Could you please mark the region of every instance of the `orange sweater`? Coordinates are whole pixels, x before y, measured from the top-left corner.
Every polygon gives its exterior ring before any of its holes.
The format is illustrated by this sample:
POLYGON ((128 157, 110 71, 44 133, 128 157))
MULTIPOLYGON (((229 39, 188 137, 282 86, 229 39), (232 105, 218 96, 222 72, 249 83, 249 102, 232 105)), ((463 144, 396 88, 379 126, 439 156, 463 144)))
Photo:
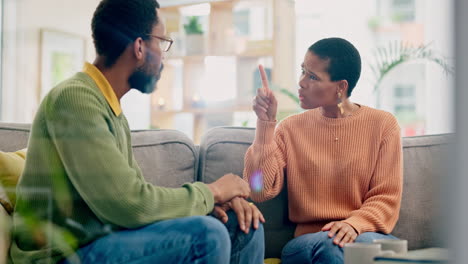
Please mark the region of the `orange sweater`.
POLYGON ((281 122, 275 130, 276 122, 269 122, 258 120, 255 139, 245 156, 244 180, 250 181, 253 173, 260 170, 263 176, 263 187, 260 192, 252 192, 252 200, 259 202, 274 198, 282 189, 286 171, 289 206, 289 219, 297 225, 295 236, 320 231, 323 226, 332 221, 343 221, 354 227, 360 234, 364 232, 377 232, 390 233, 398 220, 402 191, 402 152, 400 130, 396 120, 390 113, 362 106, 352 115, 344 118, 328 118, 322 115, 318 109, 311 110, 289 117, 281 122))

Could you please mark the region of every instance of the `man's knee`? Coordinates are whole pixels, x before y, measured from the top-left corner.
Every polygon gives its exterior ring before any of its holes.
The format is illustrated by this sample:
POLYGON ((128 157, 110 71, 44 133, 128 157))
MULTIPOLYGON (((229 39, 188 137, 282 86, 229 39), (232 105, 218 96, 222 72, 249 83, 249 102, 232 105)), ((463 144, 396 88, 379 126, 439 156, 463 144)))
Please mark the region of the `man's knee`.
POLYGON ((215 248, 224 248, 230 246, 230 240, 228 232, 225 226, 218 220, 212 217, 204 216, 194 217, 193 221, 190 224, 192 225, 193 229, 198 231, 197 238, 204 244, 209 244, 215 248))
POLYGON ((259 224, 258 229, 254 229, 252 221, 248 234, 246 234, 240 229, 238 220, 237 216, 235 212, 231 210, 227 211, 228 218, 228 222, 226 223, 226 227, 228 231, 232 241, 233 251, 239 250, 245 247, 249 242, 253 240, 264 245, 264 229, 262 224, 260 221, 259 224))

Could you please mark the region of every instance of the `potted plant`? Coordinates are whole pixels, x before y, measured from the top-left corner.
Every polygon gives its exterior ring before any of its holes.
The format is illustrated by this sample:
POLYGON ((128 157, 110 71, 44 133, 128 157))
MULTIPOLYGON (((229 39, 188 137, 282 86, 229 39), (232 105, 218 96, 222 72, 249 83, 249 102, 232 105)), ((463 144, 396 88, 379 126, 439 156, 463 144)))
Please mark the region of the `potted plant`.
POLYGON ((202 26, 199 21, 200 18, 197 16, 190 16, 192 17, 188 17, 188 21, 187 24, 184 24, 184 27, 186 35, 186 51, 187 55, 191 55, 202 54, 204 53, 204 44, 203 31, 202 26))
POLYGON ((439 55, 430 48, 430 44, 415 46, 406 45, 400 42, 389 42, 386 46, 378 47, 375 52, 374 63, 370 65, 372 71, 375 79, 374 84, 374 91, 376 94, 376 108, 380 108, 380 100, 381 84, 385 77, 394 69, 401 65, 411 61, 424 60, 435 63, 441 67, 445 73, 449 74, 453 73, 453 68, 443 56, 439 55))

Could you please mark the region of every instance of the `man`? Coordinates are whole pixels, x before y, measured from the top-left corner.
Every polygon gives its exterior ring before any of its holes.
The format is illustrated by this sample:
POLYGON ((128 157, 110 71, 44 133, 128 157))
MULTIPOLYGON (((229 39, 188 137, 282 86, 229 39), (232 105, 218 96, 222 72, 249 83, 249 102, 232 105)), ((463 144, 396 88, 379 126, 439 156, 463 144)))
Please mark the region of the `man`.
POLYGON ((92 22, 92 30, 97 57, 93 64, 86 64, 83 71, 55 87, 45 98, 39 108, 32 126, 25 169, 17 189, 17 204, 14 215, 15 235, 11 250, 12 259, 16 263, 219 263, 262 263, 264 247, 262 226, 258 221, 265 221, 257 208, 244 200, 250 193, 250 187, 238 176, 229 173, 210 185, 198 182, 173 189, 154 186, 146 182, 133 156, 128 124, 121 110, 119 100, 132 88, 148 94, 153 91, 162 69, 163 52, 168 50, 172 41, 164 36, 165 27, 157 12, 158 4, 155 0, 102 0, 96 10, 92 22), (227 226, 211 216, 205 216, 211 212, 222 220, 227 226), (233 213, 228 209, 233 209, 237 214, 237 220, 233 213))

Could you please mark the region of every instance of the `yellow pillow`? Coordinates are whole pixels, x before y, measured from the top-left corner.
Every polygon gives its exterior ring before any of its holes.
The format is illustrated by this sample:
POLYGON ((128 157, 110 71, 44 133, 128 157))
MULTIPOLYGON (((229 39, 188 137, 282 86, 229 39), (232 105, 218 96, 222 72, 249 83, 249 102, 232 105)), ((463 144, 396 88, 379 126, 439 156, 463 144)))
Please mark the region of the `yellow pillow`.
POLYGON ((281 260, 277 258, 269 258, 264 260, 264 264, 280 264, 281 262, 281 260))
POLYGON ((10 203, 0 197, 0 202, 10 214, 15 204, 16 198, 15 189, 18 181, 24 169, 25 163, 26 153, 26 149, 25 149, 14 152, 4 152, 0 151, 0 185, 5 188, 6 194, 10 203))

